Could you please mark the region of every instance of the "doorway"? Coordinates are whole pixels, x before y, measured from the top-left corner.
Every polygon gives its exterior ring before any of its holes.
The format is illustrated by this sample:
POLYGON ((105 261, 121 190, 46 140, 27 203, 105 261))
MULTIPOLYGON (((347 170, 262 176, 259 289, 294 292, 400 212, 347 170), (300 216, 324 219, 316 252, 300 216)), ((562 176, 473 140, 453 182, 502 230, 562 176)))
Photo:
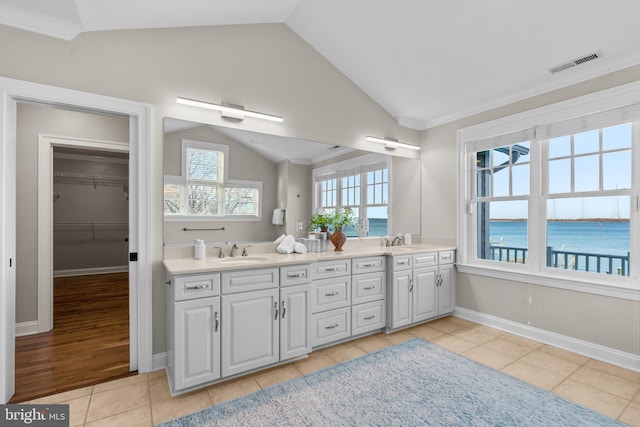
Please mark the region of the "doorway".
MULTIPOLYGON (((16 264, 23 261, 16 256, 16 196, 16 150, 17 106, 19 102, 25 101, 89 112, 117 115, 128 118, 131 171, 130 177, 129 246, 131 252, 129 258, 130 356, 130 368, 149 373, 152 369, 151 275, 152 221, 150 221, 151 146, 150 141, 150 105, 132 101, 0 77, 0 95, 2 99, 0 106, 1 127, 0 138, 0 185, 0 268, 0 403, 8 402, 15 391, 15 344, 16 320, 16 264)), ((29 168, 35 170, 35 155, 29 168)))

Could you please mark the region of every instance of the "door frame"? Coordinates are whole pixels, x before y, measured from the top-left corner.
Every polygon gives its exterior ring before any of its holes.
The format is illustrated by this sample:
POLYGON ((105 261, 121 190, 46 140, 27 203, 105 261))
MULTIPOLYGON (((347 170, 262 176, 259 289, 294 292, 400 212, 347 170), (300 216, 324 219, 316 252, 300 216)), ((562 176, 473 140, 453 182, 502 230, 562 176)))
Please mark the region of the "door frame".
POLYGON ((35 102, 40 104, 129 117, 130 175, 130 198, 129 225, 137 231, 131 234, 129 249, 131 253, 137 253, 137 261, 129 262, 130 288, 129 306, 132 317, 130 324, 130 369, 149 373, 152 367, 152 276, 153 218, 151 214, 151 195, 150 186, 152 181, 151 158, 151 105, 143 103, 41 84, 0 77, 0 403, 7 403, 15 391, 15 275, 16 235, 15 231, 16 137, 17 103, 21 101, 35 102))
MULTIPOLYGON (((38 306, 37 333, 47 332, 53 329, 53 230, 52 224, 53 212, 53 147, 65 147, 97 150, 109 152, 129 153, 129 144, 121 142, 38 134, 38 201, 37 208, 38 224, 37 229, 38 241, 37 245, 38 263, 38 306)), ((129 310, 129 324, 135 324, 136 313, 129 310)), ((129 227, 128 236, 130 240, 138 232, 133 227, 129 227)), ((137 344, 132 342, 130 346, 130 353, 137 344)), ((130 207, 137 202, 129 198, 130 207)), ((132 278, 129 277, 130 287, 132 278)), ((131 175, 131 167, 128 174, 131 175)))

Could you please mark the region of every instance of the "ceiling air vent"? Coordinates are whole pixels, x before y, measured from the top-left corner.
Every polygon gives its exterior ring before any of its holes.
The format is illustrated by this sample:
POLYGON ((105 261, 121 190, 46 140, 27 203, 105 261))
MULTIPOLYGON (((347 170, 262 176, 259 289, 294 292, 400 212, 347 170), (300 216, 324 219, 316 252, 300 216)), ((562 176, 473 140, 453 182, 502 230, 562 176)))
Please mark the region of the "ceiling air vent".
POLYGON ((589 54, 560 65, 553 67, 548 70, 550 73, 554 74, 581 64, 592 61, 603 56, 600 52, 595 52, 590 54, 589 54))

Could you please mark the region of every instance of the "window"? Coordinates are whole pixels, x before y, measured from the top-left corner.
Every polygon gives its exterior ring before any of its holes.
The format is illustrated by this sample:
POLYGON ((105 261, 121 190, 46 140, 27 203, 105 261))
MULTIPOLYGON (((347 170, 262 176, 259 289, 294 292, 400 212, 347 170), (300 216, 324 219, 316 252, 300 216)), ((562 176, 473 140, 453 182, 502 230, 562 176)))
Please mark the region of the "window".
POLYGON ((166 219, 201 218, 211 220, 223 218, 227 219, 261 219, 261 203, 262 183, 253 181, 232 181, 227 179, 228 151, 228 146, 189 140, 182 140, 182 176, 165 176, 164 199, 164 211, 166 219))
POLYGON ((352 227, 345 227, 343 230, 348 237, 384 236, 388 233, 389 182, 386 156, 374 155, 368 155, 313 170, 315 199, 314 207, 316 211, 331 212, 348 207, 352 208, 355 216, 359 218, 359 225, 352 227))
MULTIPOLYGON (((638 255, 640 240, 632 231, 637 228, 640 188, 639 148, 640 144, 640 104, 603 108, 597 98, 593 97, 594 113, 575 116, 571 108, 564 114, 562 104, 505 119, 461 130, 459 134, 460 172, 460 199, 464 212, 459 218, 459 260, 463 269, 491 269, 527 275, 515 280, 534 281, 532 274, 540 274, 541 282, 548 284, 548 277, 554 277, 564 285, 580 287, 574 279, 582 278, 592 283, 611 285, 637 285, 640 259, 638 255), (539 123, 540 118, 547 118, 548 124, 525 127, 526 122, 539 123)), ((589 109, 589 102, 575 100, 576 108, 589 109)), ((616 102, 612 96, 605 102, 616 102)), ((640 99, 640 84, 636 96, 640 99)))

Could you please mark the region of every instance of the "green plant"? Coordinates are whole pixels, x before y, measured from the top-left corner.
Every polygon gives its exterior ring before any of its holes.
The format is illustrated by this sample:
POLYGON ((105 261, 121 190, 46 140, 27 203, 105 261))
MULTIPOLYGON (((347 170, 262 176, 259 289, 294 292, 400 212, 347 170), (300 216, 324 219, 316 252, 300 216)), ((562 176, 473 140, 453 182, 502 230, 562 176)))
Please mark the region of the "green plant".
POLYGON ((328 227, 332 225, 333 217, 333 213, 319 213, 312 216, 310 220, 309 230, 316 230, 319 228, 323 228, 328 227))
POLYGON ((358 218, 355 216, 352 208, 346 208, 342 210, 333 214, 332 215, 332 219, 331 224, 336 228, 341 228, 350 226, 354 226, 357 224, 358 218))

